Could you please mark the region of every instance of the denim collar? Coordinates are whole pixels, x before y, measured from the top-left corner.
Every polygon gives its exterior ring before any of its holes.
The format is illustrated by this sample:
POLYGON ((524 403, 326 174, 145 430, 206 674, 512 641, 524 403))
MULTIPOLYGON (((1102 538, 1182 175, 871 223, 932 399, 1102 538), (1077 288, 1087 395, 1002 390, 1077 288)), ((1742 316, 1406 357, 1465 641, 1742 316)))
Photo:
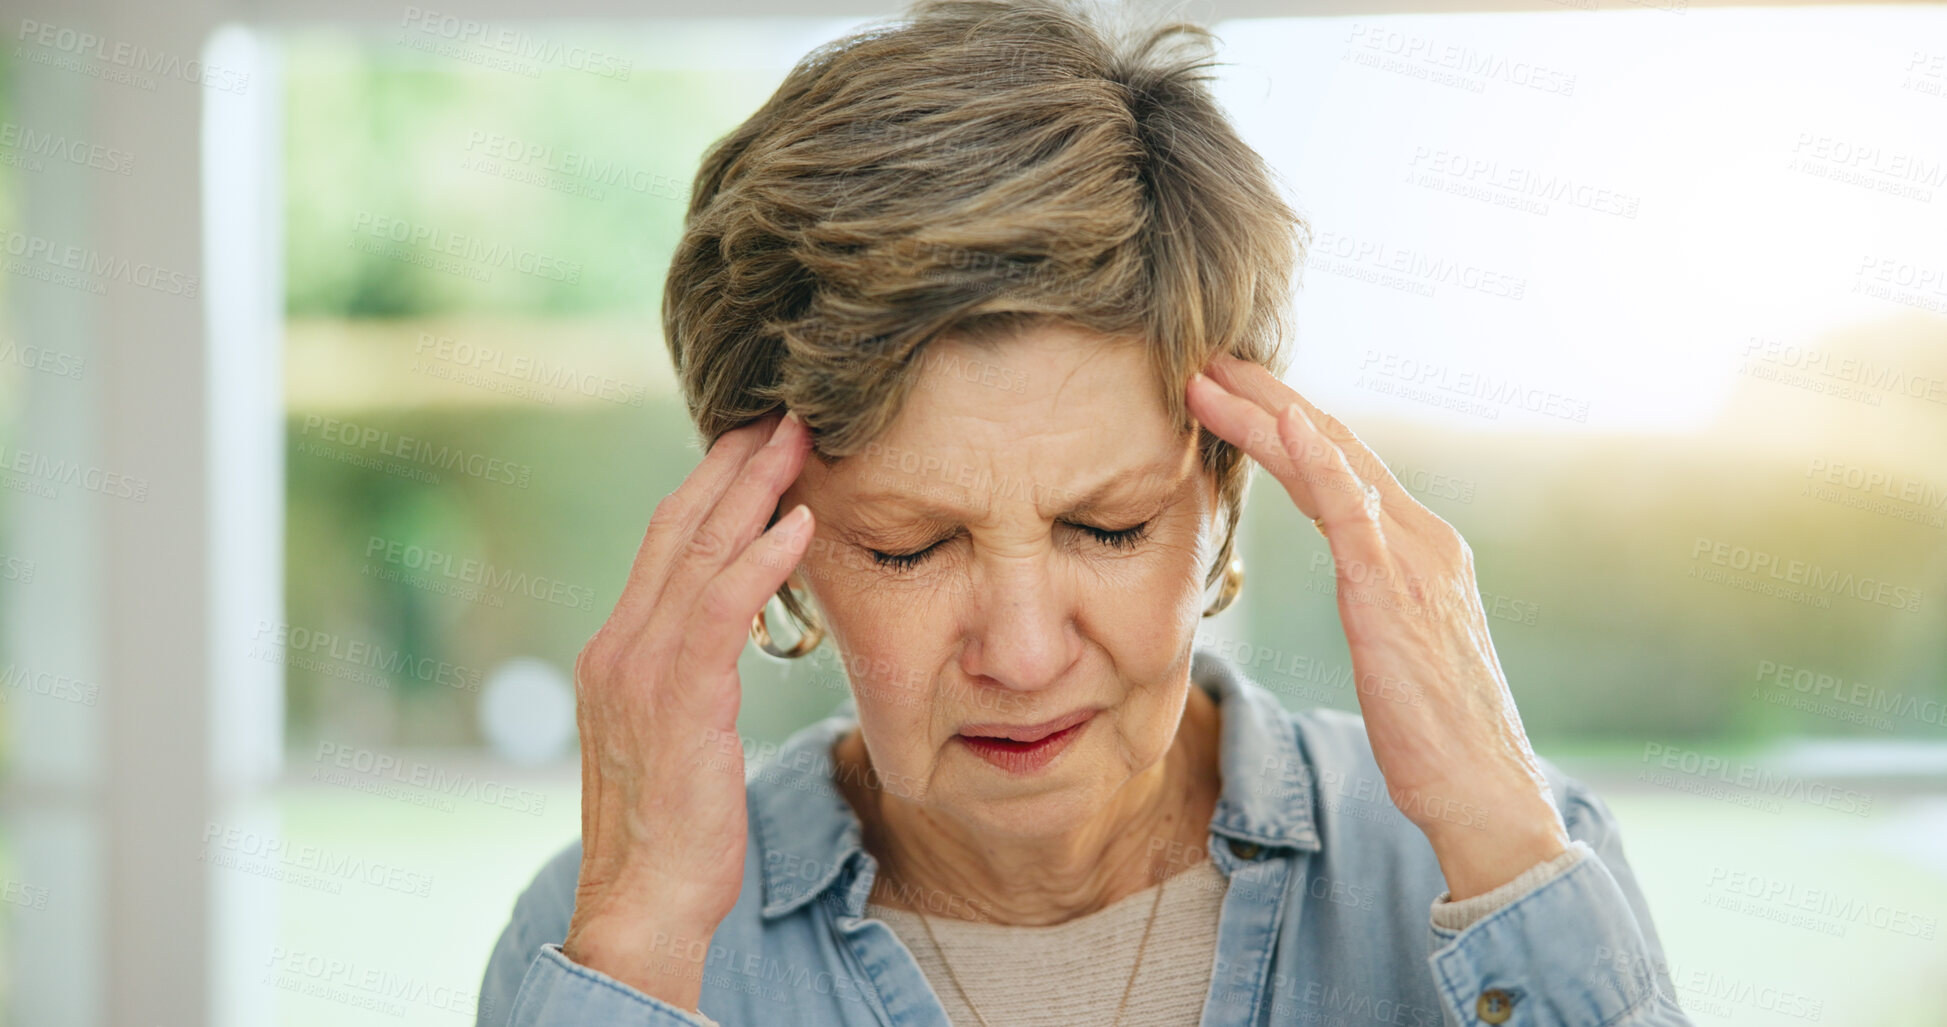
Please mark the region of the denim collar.
MULTIPOLYGON (((795 733, 750 779, 748 793, 757 844, 762 853, 763 916, 781 917, 828 892, 837 892, 840 904, 853 916, 861 915, 877 863, 863 848, 861 823, 833 781, 832 745, 856 724, 855 702, 847 697, 834 714, 795 733)), ((1221 792, 1210 823, 1212 835, 1265 846, 1317 851, 1321 844, 1314 819, 1313 777, 1291 720, 1277 699, 1209 648, 1193 649, 1190 678, 1216 701, 1221 713, 1220 744, 1221 792)))

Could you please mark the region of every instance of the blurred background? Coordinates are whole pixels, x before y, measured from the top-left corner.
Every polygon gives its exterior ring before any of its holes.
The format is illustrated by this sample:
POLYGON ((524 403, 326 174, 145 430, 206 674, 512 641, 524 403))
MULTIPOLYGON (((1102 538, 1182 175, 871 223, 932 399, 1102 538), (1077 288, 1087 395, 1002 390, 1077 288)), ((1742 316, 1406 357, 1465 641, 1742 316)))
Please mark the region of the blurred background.
MULTIPOLYGON (((798 56, 896 5, 839 0, 675 4, 513 0, 471 5, 188 2, 8 7, 0 80, 0 1007, 9 1025, 470 1024, 487 955, 520 889, 579 829, 571 663, 614 602, 650 511, 699 459, 657 323, 663 277, 701 152, 762 102, 798 56)), ((1597 787, 1619 817, 1685 1005, 1699 1024, 1947 1024, 1947 362, 1947 9, 1933 4, 1734 6, 1677 0, 1265 2, 1176 4, 1224 38, 1219 95, 1314 225, 1290 382, 1361 432, 1409 489, 1471 542, 1496 647, 1537 750, 1597 787)), ((1261 480, 1244 523, 1245 591, 1206 639, 1292 706, 1357 709, 1323 541, 1261 480)), ((790 665, 747 651, 742 726, 753 754, 834 708, 846 684, 829 647, 790 665)))

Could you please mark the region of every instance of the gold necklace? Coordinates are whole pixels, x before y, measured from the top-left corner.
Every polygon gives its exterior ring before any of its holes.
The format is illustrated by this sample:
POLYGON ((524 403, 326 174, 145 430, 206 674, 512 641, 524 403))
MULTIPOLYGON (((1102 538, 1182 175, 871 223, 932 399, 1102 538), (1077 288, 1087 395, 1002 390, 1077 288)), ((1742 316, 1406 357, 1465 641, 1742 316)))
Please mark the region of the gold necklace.
MULTIPOLYGON (((1132 991, 1160 905, 1163 889, 1168 884, 1166 879, 1156 887, 1156 894, 1141 937, 1136 958, 1119 1003, 1114 1024, 1119 1027, 1132 991)), ((972 1001, 969 994, 953 969, 924 912, 915 908, 929 941, 937 952, 951 982, 963 1001, 982 1027, 989 1027, 988 1023, 972 1001)))

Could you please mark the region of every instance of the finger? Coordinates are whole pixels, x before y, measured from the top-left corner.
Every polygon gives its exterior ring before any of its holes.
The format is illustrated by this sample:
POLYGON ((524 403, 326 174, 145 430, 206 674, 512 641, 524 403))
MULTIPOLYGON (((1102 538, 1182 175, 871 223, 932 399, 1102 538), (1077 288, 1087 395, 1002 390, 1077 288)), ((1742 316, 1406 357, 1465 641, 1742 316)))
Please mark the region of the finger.
POLYGON ((1310 423, 1294 403, 1276 417, 1253 401, 1235 395, 1200 373, 1191 379, 1192 411, 1215 432, 1245 450, 1285 486, 1287 493, 1305 516, 1319 523, 1336 556, 1372 560, 1379 551, 1376 515, 1367 487, 1346 461, 1344 452, 1310 423))
POLYGON ((1382 460, 1340 420, 1326 413, 1261 365, 1226 354, 1218 354, 1207 370, 1211 377, 1234 393, 1257 403, 1275 415, 1293 402, 1297 402, 1316 428, 1344 450, 1349 464, 1362 479, 1379 487, 1383 500, 1395 502, 1407 497, 1406 491, 1382 460))
POLYGON ((701 590, 686 634, 685 657, 692 668, 703 670, 733 666, 750 634, 752 621, 801 561, 815 530, 809 508, 801 503, 743 549, 740 555, 711 579, 701 590))
POLYGON ((659 599, 673 559, 741 472, 742 468, 772 434, 778 419, 768 416, 720 435, 696 468, 654 509, 619 599, 614 618, 625 622, 643 618, 659 599))
POLYGON ((1258 404, 1230 392, 1206 375, 1192 375, 1187 391, 1191 411, 1202 424, 1252 457, 1281 483, 1294 503, 1307 518, 1319 518, 1319 501, 1314 493, 1315 479, 1302 473, 1297 457, 1304 453, 1288 446, 1274 416, 1258 404))
POLYGON ((737 558, 765 528, 782 494, 798 476, 808 452, 808 433, 797 417, 785 416, 768 442, 750 457, 713 508, 684 543, 670 572, 664 593, 686 603, 696 596, 711 578, 737 558))
POLYGON ((1276 421, 1284 450, 1302 455, 1298 462, 1306 475, 1312 477, 1318 512, 1315 517, 1336 555, 1357 554, 1361 556, 1378 551, 1370 543, 1379 541, 1379 518, 1383 511, 1383 493, 1377 492, 1354 470, 1340 445, 1325 435, 1296 402, 1287 406, 1276 421))

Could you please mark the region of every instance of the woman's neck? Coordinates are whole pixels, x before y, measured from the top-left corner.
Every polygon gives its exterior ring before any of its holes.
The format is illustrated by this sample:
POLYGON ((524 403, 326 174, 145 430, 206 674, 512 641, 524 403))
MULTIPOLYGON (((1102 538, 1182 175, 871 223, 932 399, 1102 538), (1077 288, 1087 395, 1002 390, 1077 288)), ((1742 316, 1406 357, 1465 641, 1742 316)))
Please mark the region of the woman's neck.
MULTIPOLYGON (((1176 736, 1166 756, 1126 783, 1100 812, 1066 832, 1034 839, 992 839, 904 799, 851 784, 869 779, 865 774, 841 774, 842 789, 862 820, 864 845, 880 864, 871 901, 890 907, 1002 924, 1050 925, 1092 913, 1162 881, 1205 857, 1209 822, 1221 787, 1218 753, 1219 712, 1213 699, 1192 683, 1176 736)), ((834 746, 838 762, 862 769, 870 762, 856 729, 834 746)))

